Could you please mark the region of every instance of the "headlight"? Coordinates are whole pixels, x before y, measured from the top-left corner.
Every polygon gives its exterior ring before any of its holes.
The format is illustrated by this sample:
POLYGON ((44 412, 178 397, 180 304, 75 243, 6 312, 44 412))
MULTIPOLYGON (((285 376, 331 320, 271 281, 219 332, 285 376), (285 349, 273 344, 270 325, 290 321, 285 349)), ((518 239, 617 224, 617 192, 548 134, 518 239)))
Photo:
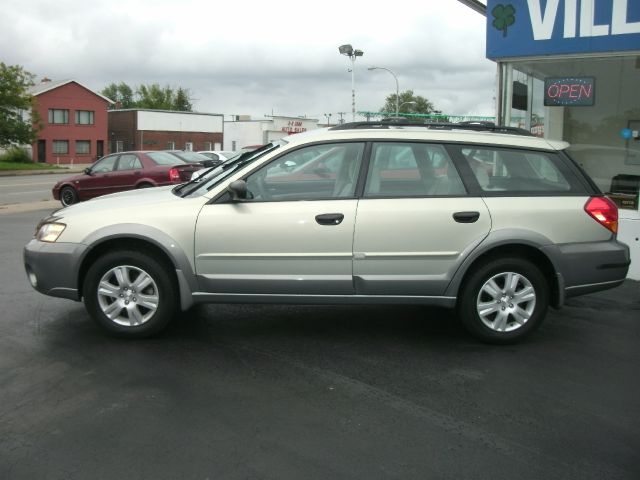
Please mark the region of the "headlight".
POLYGON ((36 234, 36 239, 40 241, 47 242, 55 242, 59 237, 66 227, 66 225, 61 223, 43 223, 39 228, 36 234))

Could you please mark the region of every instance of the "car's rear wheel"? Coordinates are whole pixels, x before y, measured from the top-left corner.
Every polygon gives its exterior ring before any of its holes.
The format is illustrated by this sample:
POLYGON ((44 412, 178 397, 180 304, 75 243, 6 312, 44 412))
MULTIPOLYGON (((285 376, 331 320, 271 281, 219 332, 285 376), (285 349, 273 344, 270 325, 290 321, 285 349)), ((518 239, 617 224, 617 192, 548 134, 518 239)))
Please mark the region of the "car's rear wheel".
POLYGON ((145 183, 141 183, 135 187, 139 189, 146 188, 151 188, 155 185, 153 185, 149 183, 143 182, 145 183))
POLYGON ((463 324, 471 334, 483 341, 491 343, 512 343, 520 340, 540 326, 546 314, 549 303, 549 290, 547 281, 538 267, 531 262, 521 258, 496 258, 480 265, 472 271, 463 286, 458 307, 458 314, 463 324))
POLYGON ((60 200, 63 206, 69 206, 78 202, 78 195, 75 189, 69 186, 66 186, 61 189, 60 194, 60 200))
POLYGON ((83 288, 85 307, 95 321, 111 333, 123 337, 138 338, 149 337, 161 331, 173 317, 177 308, 177 288, 173 274, 169 266, 147 254, 137 251, 114 251, 99 258, 89 269, 86 275, 83 288))

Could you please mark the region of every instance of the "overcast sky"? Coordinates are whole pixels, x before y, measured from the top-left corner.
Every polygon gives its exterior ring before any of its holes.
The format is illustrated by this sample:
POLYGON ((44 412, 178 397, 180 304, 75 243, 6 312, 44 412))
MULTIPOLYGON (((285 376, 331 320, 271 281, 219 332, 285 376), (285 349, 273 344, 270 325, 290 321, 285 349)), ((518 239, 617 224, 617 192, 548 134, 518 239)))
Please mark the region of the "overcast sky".
POLYGON ((433 102, 437 109, 449 114, 494 115, 496 65, 485 58, 485 18, 456 0, 429 0, 384 2, 331 0, 310 2, 246 1, 88 0, 4 0, 0 22, 0 61, 12 65, 17 64, 41 78, 46 76, 54 80, 74 79, 97 91, 110 83, 123 81, 132 86, 155 83, 190 89, 196 111, 226 114, 250 114, 254 119, 269 115, 307 116, 325 121, 324 114, 343 112, 351 113, 351 61, 337 51, 339 45, 349 43, 365 52, 355 63, 356 110, 378 111, 387 95, 395 92, 395 81, 387 71, 366 69, 373 65, 389 68, 397 74, 401 91, 409 89, 433 102))

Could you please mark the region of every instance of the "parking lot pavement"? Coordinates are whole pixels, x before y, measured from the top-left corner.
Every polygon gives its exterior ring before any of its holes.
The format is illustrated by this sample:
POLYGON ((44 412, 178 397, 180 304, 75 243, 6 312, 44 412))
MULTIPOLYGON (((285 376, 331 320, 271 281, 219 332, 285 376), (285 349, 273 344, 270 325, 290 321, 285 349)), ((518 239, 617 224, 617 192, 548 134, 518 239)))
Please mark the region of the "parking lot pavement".
POLYGON ((640 479, 640 374, 640 283, 629 281, 620 288, 570 300, 561 312, 552 311, 543 327, 523 344, 499 347, 480 344, 468 337, 445 310, 409 307, 209 305, 181 315, 161 337, 144 341, 124 341, 107 337, 89 321, 81 304, 40 295, 29 287, 21 265, 20 251, 44 211, 9 214, 1 217, 0 340, 0 479, 152 478, 157 479, 253 478, 296 479, 398 478, 443 479, 640 479))

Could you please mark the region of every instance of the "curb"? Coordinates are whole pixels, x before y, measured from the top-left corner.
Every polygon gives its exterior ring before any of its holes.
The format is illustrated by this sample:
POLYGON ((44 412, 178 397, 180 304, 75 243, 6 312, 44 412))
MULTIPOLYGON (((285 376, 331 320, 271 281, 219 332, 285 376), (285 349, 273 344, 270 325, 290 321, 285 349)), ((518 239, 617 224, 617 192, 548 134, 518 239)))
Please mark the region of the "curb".
POLYGON ((83 172, 84 168, 68 168, 70 169, 58 170, 18 170, 0 171, 0 177, 15 176, 37 175, 52 174, 75 174, 83 172))

